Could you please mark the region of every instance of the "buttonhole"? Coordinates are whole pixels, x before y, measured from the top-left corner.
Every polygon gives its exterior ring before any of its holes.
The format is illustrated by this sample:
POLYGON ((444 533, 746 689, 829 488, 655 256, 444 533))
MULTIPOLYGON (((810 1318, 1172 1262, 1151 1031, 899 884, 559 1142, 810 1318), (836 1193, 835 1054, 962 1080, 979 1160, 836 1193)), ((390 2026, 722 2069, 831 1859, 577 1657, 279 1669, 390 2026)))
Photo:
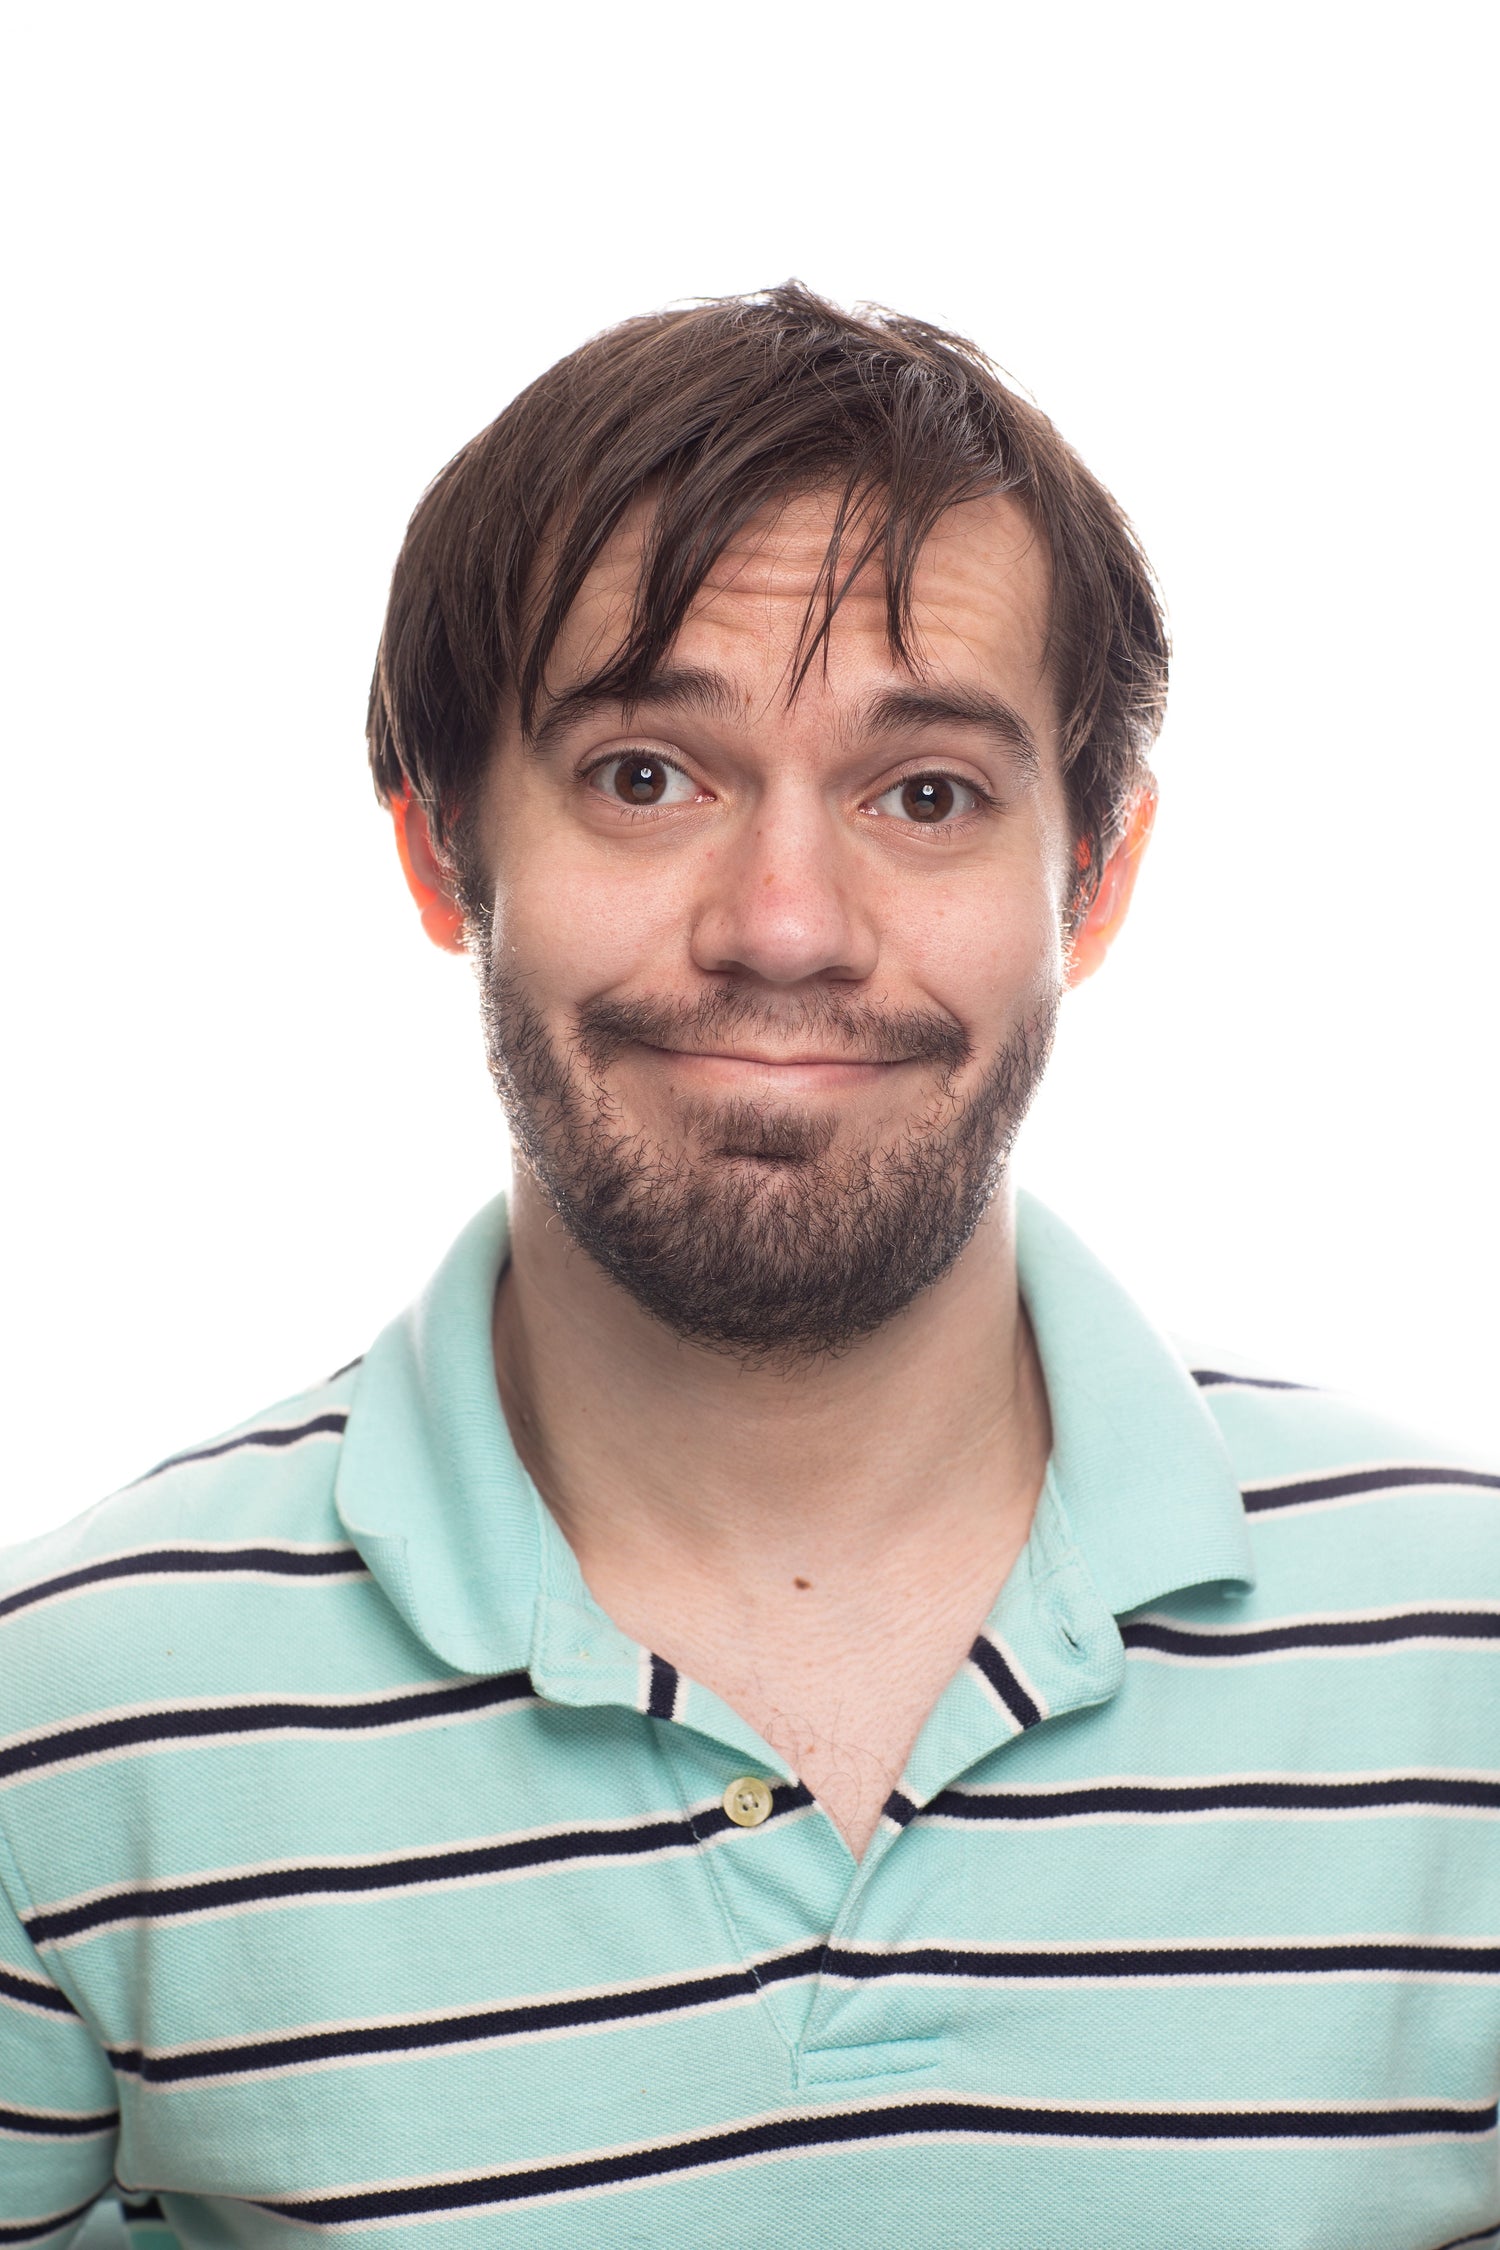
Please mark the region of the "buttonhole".
POLYGON ((1070 1651, 1075 1653, 1079 1652, 1080 1644, 1076 1637, 1067 1624, 1063 1622, 1060 1626, 1061 1637, 1070 1651))

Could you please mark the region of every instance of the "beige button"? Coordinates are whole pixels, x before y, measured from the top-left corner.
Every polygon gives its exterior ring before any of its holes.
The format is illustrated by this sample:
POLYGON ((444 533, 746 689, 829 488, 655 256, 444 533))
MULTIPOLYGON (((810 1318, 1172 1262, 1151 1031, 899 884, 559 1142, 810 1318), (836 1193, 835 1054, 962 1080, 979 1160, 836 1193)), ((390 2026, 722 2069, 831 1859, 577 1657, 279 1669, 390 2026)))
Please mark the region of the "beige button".
POLYGON ((754 1776, 742 1776, 731 1782, 722 1798, 723 1808, 729 1819, 738 1826, 752 1829, 764 1822, 773 1809, 773 1789, 763 1780, 754 1776))

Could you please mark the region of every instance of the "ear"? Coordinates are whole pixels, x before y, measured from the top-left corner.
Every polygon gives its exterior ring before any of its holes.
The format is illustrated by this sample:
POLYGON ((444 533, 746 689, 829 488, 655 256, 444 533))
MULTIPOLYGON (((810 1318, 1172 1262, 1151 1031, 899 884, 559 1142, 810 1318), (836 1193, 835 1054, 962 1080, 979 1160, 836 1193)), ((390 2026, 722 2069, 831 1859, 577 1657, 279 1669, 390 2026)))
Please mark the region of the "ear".
POLYGON ((1139 786, 1130 799, 1123 831, 1107 859, 1088 911, 1073 936, 1067 954, 1066 985, 1074 987, 1099 968, 1124 921, 1141 859, 1152 832, 1157 802, 1156 786, 1148 781, 1139 786))
POLYGON ((459 954, 466 951, 463 913, 451 891, 451 877, 435 850, 424 809, 406 793, 391 802, 397 848, 406 882, 418 906, 423 927, 431 941, 441 949, 459 954))

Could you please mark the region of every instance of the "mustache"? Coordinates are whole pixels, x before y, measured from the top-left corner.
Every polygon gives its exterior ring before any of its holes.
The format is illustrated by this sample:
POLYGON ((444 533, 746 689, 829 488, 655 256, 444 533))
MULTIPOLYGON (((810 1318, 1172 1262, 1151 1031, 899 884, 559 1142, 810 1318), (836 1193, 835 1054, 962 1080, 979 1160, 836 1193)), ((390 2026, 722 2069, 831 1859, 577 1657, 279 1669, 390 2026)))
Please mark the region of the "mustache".
POLYGON ((880 1008, 830 989, 770 1007, 747 991, 727 988, 688 1002, 600 998, 583 1004, 578 1013, 575 1045, 593 1072, 600 1072, 626 1047, 639 1044, 691 1051, 710 1051, 724 1044, 729 1035, 750 1031, 769 1043, 802 1039, 810 1035, 848 1061, 924 1062, 952 1074, 970 1060, 973 1050, 969 1036, 957 1021, 935 1010, 880 1008))

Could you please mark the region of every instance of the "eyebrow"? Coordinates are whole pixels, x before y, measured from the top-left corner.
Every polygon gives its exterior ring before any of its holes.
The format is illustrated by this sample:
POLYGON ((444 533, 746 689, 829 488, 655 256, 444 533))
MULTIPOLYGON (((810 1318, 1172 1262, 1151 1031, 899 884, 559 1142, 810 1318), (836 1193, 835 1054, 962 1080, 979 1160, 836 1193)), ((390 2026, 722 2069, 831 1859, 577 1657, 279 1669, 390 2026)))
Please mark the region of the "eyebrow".
POLYGON ((644 709, 681 712, 723 719, 741 709, 743 698, 724 675, 707 668, 677 666, 662 668, 653 673, 636 694, 626 698, 599 676, 585 681, 556 697, 529 737, 530 748, 539 756, 546 755, 575 727, 602 711, 624 711, 631 717, 644 709))
POLYGON ((1040 760, 1033 732, 1018 712, 1000 698, 979 689, 910 687, 890 688, 876 697, 863 713, 863 731, 879 736, 949 728, 955 725, 983 731, 1015 760, 1030 779, 1040 774, 1040 760))
MULTIPOLYGON (((985 690, 914 685, 889 688, 879 693, 853 717, 850 732, 881 737, 958 727, 982 731, 1019 765, 1028 780, 1040 774, 1040 761, 1034 734, 1017 710, 985 690)), ((724 719, 744 710, 744 696, 725 675, 708 668, 677 666, 658 669, 628 701, 598 676, 564 692, 553 701, 529 738, 533 752, 545 756, 574 728, 602 711, 668 711, 724 719)))

